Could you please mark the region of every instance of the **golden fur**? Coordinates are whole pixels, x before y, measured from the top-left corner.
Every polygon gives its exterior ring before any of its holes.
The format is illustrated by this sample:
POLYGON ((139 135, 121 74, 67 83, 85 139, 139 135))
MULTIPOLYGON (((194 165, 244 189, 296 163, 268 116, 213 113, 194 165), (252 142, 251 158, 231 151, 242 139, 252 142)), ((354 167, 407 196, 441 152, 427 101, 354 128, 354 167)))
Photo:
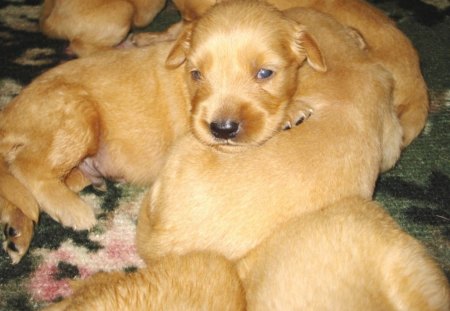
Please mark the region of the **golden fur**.
POLYGON ((43 6, 40 18, 40 24, 42 32, 50 37, 55 38, 66 39, 70 41, 69 50, 79 56, 86 56, 99 51, 109 49, 117 45, 123 41, 128 34, 132 25, 140 27, 145 26, 149 23, 164 6, 166 0, 50 0, 45 0, 43 6))
MULTIPOLYGON (((8 183, 2 181, 13 177, 29 192, 42 210, 64 225, 79 229, 90 229, 95 223, 94 211, 75 193, 91 183, 100 188, 104 185, 103 177, 137 184, 150 185, 163 165, 167 151, 175 140, 189 130, 190 118, 192 108, 189 102, 191 87, 189 68, 175 68, 180 46, 173 48, 169 42, 143 50, 113 51, 73 61, 53 69, 38 78, 7 106, 0 116, 0 152, 6 168, 0 176, 0 187, 8 183), (164 62, 170 52, 170 69, 165 67, 164 62)), ((283 65, 277 64, 277 77, 264 82, 254 80, 255 71, 246 72, 252 89, 246 92, 241 88, 242 97, 248 102, 246 114, 242 120, 252 125, 251 131, 246 131, 244 144, 261 144, 272 136, 284 126, 288 104, 295 92, 298 69, 305 59, 315 67, 324 70, 320 53, 312 38, 299 25, 283 17, 272 29, 285 35, 270 42, 279 49, 272 51, 270 60, 287 60, 283 65), (280 46, 289 46, 290 50, 283 50, 280 46), (259 119, 252 120, 254 115, 259 115, 259 119)), ((33 210, 33 221, 37 221, 38 212, 35 204, 10 201, 28 215, 27 211, 33 210)), ((269 16, 280 17, 280 12, 271 9, 269 16)), ((294 106, 288 110, 297 114, 301 107, 294 106)), ((13 255, 20 258, 26 250, 22 249, 13 255)), ((20 239, 29 241, 31 236, 21 235, 20 239)), ((14 194, 25 192, 18 188, 14 194)), ((230 95, 237 90, 228 89, 230 95)), ((28 244, 22 240, 21 245, 28 244)))
MULTIPOLYGON (((354 28, 360 32, 367 43, 371 54, 378 61, 392 74, 395 82, 393 93, 393 103, 403 129, 403 137, 402 148, 406 147, 421 131, 425 124, 428 113, 429 104, 426 85, 421 73, 419 59, 416 51, 410 41, 383 12, 363 0, 266 0, 281 10, 296 7, 304 7, 313 8, 331 15, 343 24, 354 28)), ((204 14, 208 7, 214 5, 217 0, 174 0, 175 5, 179 8, 184 20, 188 22, 204 14)), ((134 35, 132 39, 136 45, 141 46, 164 40, 174 39, 182 29, 182 23, 171 26, 164 34, 142 33, 134 35)))
MULTIPOLYGON (((184 256, 194 251, 217 252, 238 263, 238 270, 243 281, 249 310, 261 310, 264 306, 276 310, 288 310, 304 306, 306 310, 317 310, 331 305, 331 310, 342 310, 346 307, 401 310, 447 310, 449 302, 447 279, 421 245, 398 228, 394 221, 377 205, 369 202, 379 170, 386 169, 395 163, 401 146, 401 129, 392 107, 392 80, 389 74, 362 50, 358 36, 329 17, 311 10, 296 9, 287 13, 290 17, 302 22, 317 41, 328 67, 328 72, 315 71, 309 66, 303 66, 300 71, 296 101, 312 108, 315 112, 302 126, 278 134, 260 146, 241 149, 239 153, 219 151, 226 142, 206 145, 190 134, 176 142, 158 179, 144 200, 139 217, 137 243, 139 252, 150 267, 154 261, 166 256, 184 256), (340 286, 333 292, 333 284, 340 286), (316 287, 308 288, 309 281, 316 287), (270 304, 275 299, 280 305, 270 304)), ((202 66, 203 56, 212 64, 216 54, 211 52, 211 40, 205 32, 215 28, 215 22, 223 24, 222 15, 237 18, 229 23, 241 21, 240 12, 245 12, 255 25, 265 24, 267 6, 247 1, 218 5, 194 25, 190 33, 183 35, 184 59, 189 72, 194 63, 206 80, 213 66, 202 66)), ((140 282, 131 277, 103 274, 101 283, 111 283, 113 288, 105 296, 95 280, 74 295, 76 300, 103 306, 119 299, 117 291, 124 287, 131 291, 124 294, 130 301, 146 293, 140 282), (119 285, 115 283, 118 278, 124 282, 119 285)), ((226 78, 212 93, 228 90, 229 74, 241 73, 240 63, 221 58, 222 64, 236 64, 224 72, 226 78)), ((239 27, 250 44, 265 42, 252 37, 261 34, 239 27)), ((200 275, 196 281, 204 285, 211 281, 200 275)), ((190 87, 191 95, 200 92, 202 87, 190 87)), ((171 57, 178 54, 176 46, 168 61, 173 65, 171 57)), ((197 105, 213 104, 209 101, 199 101, 197 105)), ((71 297, 61 303, 70 306, 71 297)), ((228 58, 241 57, 230 52, 228 58)))
POLYGON ((75 293, 69 298, 43 310, 48 311, 77 310, 82 311, 90 310, 103 311, 119 310, 124 311, 187 310, 197 311, 201 310, 234 311, 245 310, 245 294, 240 280, 234 265, 221 256, 206 253, 202 254, 193 253, 185 256, 168 256, 152 263, 146 268, 127 274, 122 272, 104 273, 98 273, 83 281, 77 281, 71 285, 75 293))
MULTIPOLYGON (((296 7, 309 7, 330 14, 340 22, 358 30, 367 42, 373 56, 391 72, 395 81, 394 94, 394 105, 401 124, 403 128, 403 147, 407 146, 421 131, 425 124, 428 113, 429 104, 426 85, 421 74, 419 61, 417 53, 409 40, 384 13, 363 0, 267 0, 281 10, 296 7)), ((71 43, 69 49, 79 56, 85 56, 100 50, 108 49, 120 43, 128 34, 131 24, 139 27, 148 24, 162 8, 165 4, 165 0, 94 0, 90 1, 76 0, 45 0, 40 20, 42 31, 49 36, 59 38, 68 39, 71 43)), ((209 7, 215 4, 217 0, 173 0, 174 4, 180 11, 184 22, 177 23, 162 33, 137 33, 130 40, 137 45, 142 46, 176 38, 182 30, 184 23, 193 21, 205 13, 209 7)))
MULTIPOLYGON (((248 1, 244 4, 227 2, 198 21, 194 28, 186 55, 185 65, 189 70, 192 63, 201 68, 204 77, 210 77, 210 71, 202 63, 202 58, 189 59, 203 54, 212 64, 216 54, 222 66, 224 79, 213 88, 214 94, 198 102, 193 115, 192 132, 178 141, 171 152, 165 166, 144 202, 138 224, 137 241, 139 251, 144 260, 174 252, 179 254, 207 246, 231 259, 238 259, 268 236, 277 225, 295 216, 330 204, 343 197, 358 195, 370 200, 380 170, 386 170, 396 162, 400 153, 402 131, 392 107, 392 77, 378 63, 373 61, 348 29, 329 17, 314 10, 296 9, 285 13, 305 25, 308 32, 316 38, 329 70, 325 72, 314 71, 311 66, 302 66, 299 71, 298 91, 295 97, 296 104, 308 106, 314 110, 312 116, 299 127, 278 134, 260 146, 243 148, 228 140, 217 140, 212 133, 208 134, 203 126, 208 116, 246 106, 247 101, 221 101, 223 95, 230 91, 246 67, 234 59, 242 56, 230 53, 227 58, 211 51, 210 39, 203 37, 218 25, 223 25, 222 15, 235 16, 236 20, 230 19, 230 25, 241 20, 240 12, 244 12, 255 25, 265 25, 264 7, 248 1), (208 146, 194 137, 201 131, 202 139, 208 141, 208 146), (240 152, 220 152, 238 147, 240 152), (196 114, 205 109, 208 113, 196 114), (203 40, 194 40, 200 36, 203 40)), ((264 42, 263 47, 271 40, 260 40, 260 33, 240 27, 235 30, 241 34, 242 42, 233 42, 233 46, 243 45, 242 49, 252 53, 256 42, 264 42), (245 48, 245 43, 252 47, 245 48)), ((205 82, 191 89, 194 100, 210 84, 205 82)), ((247 109, 258 109, 257 103, 250 102, 247 109)), ((244 91, 237 88, 238 97, 244 91)))
MULTIPOLYGON (((0 114, 0 152, 1 156, 0 177, 0 195, 9 206, 15 206, 29 217, 28 222, 38 222, 39 208, 64 225, 79 229, 86 229, 95 225, 94 211, 75 193, 91 183, 100 188, 104 185, 103 177, 145 185, 149 185, 155 178, 164 162, 167 151, 175 139, 184 134, 188 129, 189 106, 187 100, 187 93, 182 70, 169 70, 163 65, 171 46, 165 43, 153 48, 106 52, 92 57, 72 61, 57 67, 43 74, 21 92, 0 114)), ((32 237, 21 233, 22 245, 27 245, 32 237)), ((26 250, 18 247, 20 252, 9 252, 12 256, 20 258, 26 250)), ((17 232, 22 232, 21 227, 10 224, 17 232)))
POLYGON ((277 228, 271 236, 239 263, 238 267, 246 290, 248 310, 333 310, 337 311, 352 310, 402 310, 406 311, 423 310, 450 310, 450 289, 445 275, 420 243, 404 232, 386 212, 378 204, 355 197, 345 199, 323 209, 293 219, 277 228))

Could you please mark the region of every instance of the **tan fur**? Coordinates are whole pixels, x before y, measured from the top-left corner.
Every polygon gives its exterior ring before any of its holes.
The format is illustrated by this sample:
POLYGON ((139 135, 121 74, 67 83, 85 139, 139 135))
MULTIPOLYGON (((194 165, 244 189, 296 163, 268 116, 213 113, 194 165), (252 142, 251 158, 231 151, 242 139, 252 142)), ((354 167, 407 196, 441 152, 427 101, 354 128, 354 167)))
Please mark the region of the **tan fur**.
POLYGON ((169 256, 152 263, 146 268, 127 274, 122 272, 104 273, 99 273, 83 281, 79 281, 73 284, 74 292, 72 296, 43 310, 49 311, 70 310, 77 311, 94 310, 99 311, 103 310, 140 311, 173 310, 213 310, 234 311, 245 310, 245 294, 234 266, 221 256, 210 254, 197 254, 193 253, 185 256, 169 256))
MULTIPOLYGON (((2 223, 6 223, 3 229, 5 239, 2 244, 4 250, 7 252, 11 259, 13 264, 15 264, 19 262, 27 250, 31 241, 33 235, 34 225, 33 219, 26 215, 12 203, 0 196, 0 219, 2 223)), ((24 194, 29 194, 26 190, 24 194)), ((23 186, 19 183, 20 187, 23 186)))
POLYGON ((123 41, 128 34, 132 25, 140 27, 147 25, 164 6, 166 0, 51 0, 45 0, 40 18, 40 26, 45 35, 55 38, 66 39, 70 41, 69 49, 78 56, 86 56, 99 51, 109 49, 117 45, 123 41))
POLYGON ((420 243, 404 232, 379 204, 358 198, 348 198, 325 208, 293 219, 277 228, 272 235, 238 264, 247 294, 248 310, 333 310, 337 311, 352 310, 402 310, 406 311, 423 310, 450 310, 450 289, 445 275, 420 243))
POLYGON ((81 200, 76 193, 89 183, 102 188, 104 183, 103 177, 144 185, 152 184, 164 162, 167 151, 175 139, 184 134, 188 129, 189 108, 183 70, 167 70, 163 64, 171 47, 167 44, 161 44, 156 48, 122 51, 112 51, 93 57, 72 61, 48 71, 23 90, 0 114, 0 153, 2 157, 2 166, 0 172, 0 195, 27 215, 30 223, 38 219, 39 208, 64 225, 79 229, 86 229, 95 225, 95 217, 91 207, 81 200))
MULTIPOLYGON (((167 151, 174 141, 189 130, 189 116, 195 115, 189 102, 192 87, 189 70, 179 66, 185 57, 180 47, 181 41, 173 47, 168 43, 142 50, 112 51, 67 63, 48 72, 37 79, 6 107, 0 116, 0 152, 8 169, 0 176, 0 188, 6 178, 14 178, 30 193, 42 210, 64 225, 79 229, 89 229, 96 223, 93 211, 76 193, 90 183, 99 188, 105 187, 103 177, 143 185, 150 185, 156 177, 164 162, 167 151), (171 69, 166 68, 163 63, 168 54, 171 69)), ((305 59, 317 69, 324 70, 324 65, 319 50, 314 41, 300 25, 281 16, 279 11, 271 9, 268 15, 280 18, 278 25, 273 25, 272 29, 283 31, 286 35, 271 41, 272 46, 276 46, 267 60, 286 60, 282 67, 278 64, 276 77, 267 81, 255 81, 254 77, 259 67, 249 72, 242 72, 240 76, 250 80, 245 87, 240 89, 242 97, 234 97, 234 103, 242 105, 248 111, 242 121, 251 124, 251 131, 244 132, 246 140, 238 145, 244 147, 250 144, 259 145, 279 131, 284 126, 288 105, 295 93, 298 69, 305 59), (289 46, 289 51, 279 48, 289 46), (245 102, 237 102, 243 98, 245 102)), ((31 208, 28 204, 16 202, 17 207, 26 212, 31 208)), ((296 113, 302 110, 301 105, 288 109, 296 113)), ((238 90, 228 89, 228 97, 238 90)))
MULTIPOLYGON (((359 39, 350 31, 328 17, 313 11, 297 9, 289 14, 304 22, 309 33, 315 36, 329 70, 323 74, 306 65, 300 69, 299 89, 296 100, 313 108, 315 113, 300 127, 278 134, 260 146, 245 148, 238 153, 224 153, 202 143, 190 134, 176 143, 160 176, 144 200, 139 217, 137 242, 139 251, 150 267, 155 260, 168 255, 183 256, 193 251, 211 251, 221 253, 229 259, 238 261, 250 310, 261 310, 266 303, 270 309, 289 310, 307 302, 313 311, 331 305, 330 310, 341 310, 345 307, 404 310, 433 308, 444 311, 448 304, 448 284, 445 277, 421 245, 400 230, 391 218, 376 204, 369 203, 378 171, 395 163, 401 144, 401 129, 391 107, 392 78, 362 50, 359 39), (320 288, 308 288, 308 280, 320 288), (280 301, 281 306, 271 305, 272 300, 280 301), (396 140, 386 140, 387 133, 396 140), (284 264, 278 266, 277 255, 284 264), (340 286, 332 293, 335 283, 340 286), (363 79, 364 85, 354 83, 363 79), (320 272, 323 267, 332 271, 320 272), (307 251, 302 253, 304 242, 307 251), (356 198, 345 200, 349 195, 356 198), (341 203, 332 203, 344 199, 341 203)), ((101 280, 88 284, 74 295, 79 301, 106 304, 121 298, 131 300, 147 293, 133 277, 121 278, 121 284, 116 283, 117 274, 103 274, 101 280), (112 295, 91 297, 90 292, 99 293, 98 287, 111 281, 112 295), (119 295, 116 291, 124 287, 132 291, 119 295)), ((236 3, 226 7, 218 5, 212 15, 235 10, 237 20, 243 7, 248 8, 248 4, 236 3)), ((187 46, 186 61, 189 65, 191 55, 201 55, 207 40, 187 46)), ((246 11, 255 23, 266 19, 261 6, 253 11, 246 11)), ((192 31, 192 37, 215 27, 199 28, 200 22, 192 31)), ((203 284, 205 279, 201 276, 197 280, 203 284)), ((208 20, 212 21, 223 22, 220 18, 208 20)), ((201 72, 207 78, 209 70, 201 72)), ((260 40, 248 40, 254 44, 260 40)))
MULTIPOLYGON (((313 115, 299 127, 278 134, 259 147, 239 149, 239 153, 220 152, 225 146, 227 151, 234 146, 218 141, 211 148, 190 135, 181 139, 174 147, 163 170, 144 202, 138 223, 137 242, 139 253, 146 260, 174 252, 180 254, 196 249, 210 248, 235 260, 257 245, 280 224, 291 218, 330 204, 344 197, 358 195, 367 199, 371 198, 379 172, 392 166, 399 156, 402 132, 391 103, 393 82, 389 73, 371 59, 346 28, 328 16, 312 10, 296 9, 289 14, 305 25, 308 32, 315 37, 328 67, 328 72, 319 72, 308 66, 301 67, 298 82, 299 88, 295 98, 297 104, 310 106, 314 111, 313 115)), ((240 73, 239 63, 232 60, 235 54, 230 54, 227 60, 221 53, 210 53, 209 40, 193 41, 186 63, 191 64, 190 56, 206 55, 213 60, 215 55, 220 55, 220 63, 232 66, 226 74, 240 73)), ((214 96, 230 89, 228 83, 236 80, 228 76, 214 89, 213 100, 199 102, 199 108, 221 107, 214 96)), ((224 11, 240 20, 239 12, 243 10, 243 4, 226 2, 212 12, 219 15, 224 11)), ((263 24, 266 16, 259 11, 264 7, 260 5, 253 16, 246 3, 247 19, 258 25, 263 24)), ((259 40, 259 33, 249 31, 240 36, 252 45, 264 45, 271 40, 259 40)), ((216 25, 204 27, 193 30, 207 32, 216 25)), ((203 75, 209 78, 209 71, 204 69, 203 75)), ((251 101, 248 109, 255 109, 251 101)), ((216 18, 219 25, 224 22, 216 18)), ((194 59, 200 64, 202 59, 194 59)))
MULTIPOLYGON (((331 15, 343 24, 354 28, 361 33, 368 45, 369 50, 373 57, 392 73, 395 83, 393 94, 396 111, 403 129, 402 148, 408 146, 424 127, 428 113, 429 103, 427 92, 427 87, 421 73, 418 55, 410 41, 383 12, 363 0, 269 0, 267 1, 282 10, 297 7, 304 7, 313 8, 331 15)), ((175 5, 179 8, 185 21, 190 21, 201 15, 206 11, 207 7, 215 4, 217 0, 174 0, 175 5)), ((138 46, 150 44, 157 41, 174 39, 181 28, 181 25, 171 27, 169 31, 158 37, 151 33, 142 33, 134 35, 133 40, 138 46)))
POLYGON ((311 67, 318 71, 326 71, 326 65, 314 40, 301 25, 285 18, 280 11, 271 6, 251 1, 240 5, 242 10, 238 12, 233 6, 221 5, 220 14, 206 14, 201 19, 187 27, 175 44, 167 59, 167 65, 174 68, 184 65, 186 72, 191 102, 191 125, 194 135, 204 143, 225 151, 233 151, 253 145, 259 145, 273 136, 274 132, 278 130, 297 87, 297 79, 298 69, 305 59, 311 67), (274 73, 266 78, 258 78, 258 73, 262 70, 270 70, 274 73), (228 135, 226 126, 230 123, 236 124, 236 131, 228 135), (254 44, 255 38, 265 44, 254 44), (270 23, 262 23, 261 20, 270 20, 270 23), (249 17, 248 12, 254 13, 249 17), (199 77, 190 77, 194 74, 199 77))

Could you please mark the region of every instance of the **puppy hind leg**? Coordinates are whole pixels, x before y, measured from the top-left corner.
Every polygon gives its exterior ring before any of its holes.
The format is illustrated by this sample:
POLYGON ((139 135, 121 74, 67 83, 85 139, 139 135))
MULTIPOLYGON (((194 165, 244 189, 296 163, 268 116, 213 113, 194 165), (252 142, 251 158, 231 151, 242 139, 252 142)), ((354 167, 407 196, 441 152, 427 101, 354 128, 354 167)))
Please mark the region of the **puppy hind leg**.
POLYGON ((72 191, 76 193, 80 192, 82 190, 88 186, 92 184, 91 180, 85 176, 81 170, 77 167, 75 169, 74 167, 66 177, 64 181, 67 187, 72 191))
POLYGON ((403 129, 395 113, 391 108, 383 115, 382 150, 383 155, 381 165, 381 172, 384 172, 388 170, 393 167, 400 157, 402 144, 403 129))
POLYGON ((1 197, 0 198, 0 223, 3 224, 3 231, 5 240, 3 243, 3 249, 7 252, 11 259, 13 264, 17 264, 25 254, 28 249, 34 233, 34 222, 29 218, 19 209, 8 201, 1 197))
POLYGON ((422 245, 408 236, 403 238, 399 236, 397 247, 392 247, 386 257, 386 261, 382 263, 384 279, 384 287, 390 300, 395 306, 395 310, 406 310, 410 311, 419 310, 450 310, 450 289, 448 281, 445 275, 422 245))
POLYGON ((32 195, 25 186, 16 179, 8 170, 5 163, 2 161, 0 161, 0 196, 21 210, 25 215, 27 217, 36 223, 38 221, 39 213, 39 207, 36 201, 32 195))
MULTIPOLYGON (((63 109, 53 109, 57 112, 63 113, 54 118, 55 122, 47 124, 43 133, 24 144, 14 157, 10 159, 8 169, 32 194, 42 210, 48 213, 51 217, 60 222, 65 226, 69 226, 79 230, 91 228, 96 222, 94 212, 80 197, 69 189, 63 182, 72 169, 78 165, 82 159, 89 155, 95 154, 97 147, 98 135, 97 114, 94 104, 86 97, 73 96, 65 95, 63 109)), ((75 89, 71 88, 72 94, 75 89)))
POLYGON ((42 210, 49 214, 50 217, 59 222, 64 226, 71 227, 76 230, 80 230, 89 229, 95 225, 96 221, 95 215, 91 207, 86 203, 75 193, 70 190, 58 177, 49 175, 45 176, 45 172, 38 170, 30 171, 23 168, 17 160, 14 167, 14 174, 25 183, 34 196, 42 210))

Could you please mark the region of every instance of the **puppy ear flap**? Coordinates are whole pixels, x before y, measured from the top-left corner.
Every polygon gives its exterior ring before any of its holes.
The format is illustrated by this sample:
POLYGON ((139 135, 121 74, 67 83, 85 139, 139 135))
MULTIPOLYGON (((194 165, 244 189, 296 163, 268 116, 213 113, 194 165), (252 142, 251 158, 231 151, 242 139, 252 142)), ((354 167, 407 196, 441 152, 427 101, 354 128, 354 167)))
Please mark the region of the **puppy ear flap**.
POLYGON ((190 43, 193 26, 194 24, 190 23, 185 25, 183 30, 181 34, 176 41, 169 54, 167 58, 165 63, 167 68, 174 69, 180 66, 185 62, 187 53, 190 47, 190 43))
POLYGON ((321 52, 319 47, 314 38, 307 32, 303 26, 297 24, 296 30, 295 41, 295 45, 294 50, 295 48, 297 54, 301 54, 304 58, 306 55, 306 59, 309 65, 314 69, 320 72, 327 72, 327 66, 321 52))
POLYGON ((305 31, 301 39, 301 43, 306 53, 306 58, 309 65, 314 69, 321 72, 326 72, 327 70, 327 66, 320 50, 314 38, 307 33, 305 31))
POLYGON ((346 27, 347 33, 354 41, 361 50, 366 50, 368 49, 368 45, 361 33, 356 29, 352 27, 348 26, 346 27))

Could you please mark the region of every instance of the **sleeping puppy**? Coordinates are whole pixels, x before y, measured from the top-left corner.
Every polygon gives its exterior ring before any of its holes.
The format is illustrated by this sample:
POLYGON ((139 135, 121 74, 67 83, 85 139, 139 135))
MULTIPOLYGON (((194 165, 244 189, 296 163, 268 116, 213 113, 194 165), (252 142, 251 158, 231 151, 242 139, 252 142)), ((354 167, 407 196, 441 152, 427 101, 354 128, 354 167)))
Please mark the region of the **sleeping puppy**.
POLYGON ((163 65, 171 46, 168 42, 154 48, 104 52, 92 57, 71 61, 46 72, 24 89, 0 114, 0 196, 5 200, 0 206, 3 211, 1 222, 16 232, 17 239, 13 241, 7 236, 8 251, 16 263, 25 252, 32 236, 25 233, 25 222, 27 227, 38 221, 40 208, 62 224, 79 230, 91 228, 96 222, 93 210, 75 193, 91 183, 101 189, 104 185, 104 178, 144 185, 152 184, 162 165, 168 149, 175 139, 187 132, 189 111, 187 89, 184 82, 182 70, 169 70, 163 65), (22 220, 10 223, 11 219, 22 220))
MULTIPOLYGON (((317 225, 306 226, 305 236, 312 236, 318 226, 319 241, 328 237, 342 247, 353 246, 345 238, 347 229, 351 237, 362 231, 353 251, 359 256, 355 264, 365 268, 366 249, 392 250, 393 254, 400 252, 400 259, 413 258, 414 262, 409 265, 415 269, 421 264, 426 273, 401 276, 402 270, 393 263, 384 270, 367 270, 368 275, 382 282, 382 276, 372 272, 394 270, 393 278, 388 280, 388 294, 397 295, 399 285, 404 286, 410 281, 419 281, 419 292, 414 297, 406 296, 407 302, 419 301, 422 297, 437 306, 447 303, 445 278, 420 245, 398 229, 386 214, 369 203, 378 173, 395 162, 401 146, 401 128, 391 106, 392 80, 388 72, 371 60, 351 29, 344 27, 330 17, 312 10, 299 9, 285 13, 305 25, 308 32, 314 35, 327 63, 328 72, 314 71, 310 65, 300 68, 299 85, 296 101, 313 107, 314 113, 302 126, 278 134, 258 147, 239 148, 241 152, 225 152, 236 146, 214 136, 214 129, 210 129, 210 147, 189 134, 175 144, 159 177, 145 198, 139 215, 137 243, 139 252, 150 267, 159 258, 169 255, 183 256, 193 251, 219 252, 229 259, 238 262, 238 269, 245 285, 250 310, 274 299, 301 299, 303 293, 287 290, 287 298, 278 293, 286 286, 296 290, 296 280, 287 279, 283 284, 263 273, 265 267, 275 274, 284 267, 276 267, 264 256, 276 256, 271 251, 275 242, 283 252, 289 247, 282 239, 294 226, 290 222, 312 219, 317 225), (380 230, 383 237, 389 237, 385 246, 380 241, 360 240, 366 237, 375 239, 380 230), (352 195, 359 199, 351 199, 333 207, 332 203, 352 195), (257 277, 262 280, 268 291, 259 291, 257 277), (335 218, 343 219, 342 225, 328 226, 335 218), (332 219, 321 222, 320 212, 332 219), (341 236, 330 229, 343 227, 341 236), (276 231, 284 232, 285 227, 287 233, 278 238, 276 231), (365 232, 360 223, 370 226, 365 232), (269 286, 279 287, 271 293, 269 286), (429 288, 420 288, 424 284, 431 284, 429 288), (416 252, 415 258, 408 255, 416 252), (356 83, 363 80, 363 86, 356 83)), ((173 65, 171 57, 184 58, 187 74, 192 75, 191 95, 194 101, 198 93, 210 96, 200 96, 197 111, 202 111, 204 105, 212 105, 212 110, 229 105, 229 101, 224 101, 222 106, 210 101, 215 93, 227 94, 227 83, 235 81, 226 77, 219 86, 209 84, 210 72, 218 60, 228 69, 237 74, 242 69, 227 66, 242 67, 241 53, 215 54, 213 47, 225 49, 221 36, 214 38, 212 30, 222 29, 221 34, 241 33, 232 43, 233 48, 250 44, 245 53, 252 53, 250 46, 272 42, 265 37, 263 41, 258 30, 267 28, 266 18, 276 25, 276 17, 270 7, 260 2, 242 1, 217 5, 193 25, 191 32, 182 36, 182 43, 175 46, 168 60, 173 65), (197 79, 198 73, 192 74, 193 69, 200 71, 202 79, 197 79), (201 87, 207 87, 209 92, 203 92, 201 87)), ((106 284, 110 279, 113 289, 110 295, 91 297, 90 292, 100 293, 95 284, 88 284, 82 291, 75 294, 76 300, 106 306, 117 298, 118 288, 132 289, 124 294, 129 301, 146 294, 146 288, 135 289, 138 282, 133 277, 125 278, 120 285, 114 285, 117 279, 116 274, 104 274, 106 284)), ((335 301, 338 306, 344 303, 340 296, 325 297, 313 294, 311 299, 318 304, 322 301, 335 301)), ((372 258, 384 264, 386 259, 397 260, 385 252, 372 258)), ((323 273, 323 282, 340 281, 339 276, 323 273)), ((206 138, 208 130, 200 123, 193 122, 206 138)), ((311 261, 320 260, 305 253, 306 261, 298 263, 306 265, 311 261)), ((197 117, 204 118, 215 114, 208 110, 197 117)), ((355 306, 364 301, 363 296, 354 298, 355 306)), ((282 253, 287 264, 292 255, 282 253)), ((337 255, 335 265, 345 265, 337 255)), ((71 297, 61 303, 71 306, 71 297)), ((370 306, 379 302, 370 297, 370 306)), ((298 237, 296 232, 290 239, 295 242, 298 237)), ((369 288, 375 295, 379 293, 376 288, 369 288)), ((308 277, 314 277, 314 272, 306 272, 308 277)), ((198 281, 202 284, 206 280, 199 276, 198 281)), ((239 107, 242 102, 234 101, 239 107)), ((278 34, 268 32, 268 36, 278 34)))
MULTIPOLYGON (((338 21, 357 30, 367 43, 371 56, 383 65, 393 76, 395 83, 393 94, 393 101, 394 107, 403 129, 402 147, 405 148, 421 132, 427 119, 429 103, 426 85, 421 73, 418 55, 410 41, 385 14, 370 4, 363 0, 266 0, 281 10, 296 7, 304 7, 313 8, 331 15, 338 21)), ((158 41, 175 39, 183 27, 182 24, 194 20, 203 14, 211 6, 215 4, 217 0, 172 0, 180 11, 184 21, 172 26, 163 34, 147 33, 141 33, 133 35, 132 40, 137 46, 143 46, 158 41)))
POLYGON ((68 51, 81 57, 89 55, 98 51, 110 49, 123 41, 128 34, 132 25, 139 27, 146 26, 164 6, 166 0, 91 0, 87 1, 83 0, 45 0, 43 6, 40 18, 40 26, 43 33, 52 38, 66 39, 70 41, 68 51))
MULTIPOLYGON (((190 103, 191 96, 200 97, 190 91, 198 85, 208 86, 197 79, 195 71, 189 67, 179 66, 185 60, 180 44, 175 48, 168 42, 142 50, 110 51, 87 58, 73 61, 51 70, 37 79, 6 107, 0 115, 0 152, 5 168, 0 175, 0 187, 6 184, 3 180, 15 178, 38 204, 32 206, 13 203, 26 214, 30 210, 34 210, 32 220, 37 221, 38 212, 36 206, 64 225, 79 229, 90 229, 95 223, 95 216, 91 208, 76 193, 89 184, 102 188, 105 178, 150 186, 163 165, 167 151, 176 139, 190 130, 191 119, 200 120, 201 111, 190 103), (169 54, 168 68, 163 64, 169 54)), ((301 115, 298 105, 289 105, 296 91, 298 69, 305 59, 314 70, 326 70, 320 52, 309 34, 298 24, 281 16, 281 12, 271 9, 268 17, 274 16, 278 22, 270 26, 270 30, 284 35, 270 40, 263 51, 258 50, 262 57, 251 59, 252 65, 241 72, 227 72, 242 83, 239 89, 228 88, 225 100, 242 106, 244 110, 232 112, 240 118, 239 131, 232 140, 242 139, 240 146, 262 144, 285 126, 286 118, 290 119, 293 111, 301 115), (274 76, 266 76, 270 69, 274 76)), ((218 141, 225 141, 220 136, 229 131, 220 124, 214 129, 219 136, 218 141)), ((236 33, 222 34, 218 32, 217 36, 224 40, 235 40, 236 33)), ((222 109, 223 113, 232 113, 230 109, 222 109)), ((21 239, 28 238, 28 243, 31 237, 22 235, 21 239)), ((260 34, 269 28, 259 29, 260 34)), ((242 53, 236 48, 234 53, 242 53)), ((20 228, 13 227, 19 233, 20 228)))
POLYGON ((207 253, 192 253, 184 256, 168 256, 154 262, 147 267, 131 273, 118 272, 108 273, 98 273, 86 280, 72 282, 73 294, 70 298, 44 309, 46 311, 71 310, 75 311, 96 310, 146 311, 151 310, 208 310, 233 311, 246 310, 245 294, 240 280, 234 265, 221 256, 207 253))
MULTIPOLYGON (((242 2, 225 2, 215 7, 194 24, 192 32, 181 36, 181 43, 175 44, 168 61, 174 56, 183 59, 189 75, 194 72, 190 88, 193 105, 193 134, 182 138, 172 149, 165 166, 143 203, 138 222, 137 243, 139 253, 146 260, 174 252, 180 254, 193 250, 210 249, 223 254, 230 259, 237 260, 271 234, 275 227, 291 218, 330 204, 343 197, 358 195, 367 199, 371 199, 378 173, 389 168, 396 162, 400 153, 402 131, 392 107, 393 81, 391 75, 363 50, 354 32, 328 16, 313 10, 286 11, 286 15, 304 25, 307 32, 314 36, 326 62, 329 71, 320 72, 307 65, 300 68, 295 103, 314 109, 312 116, 299 127, 278 134, 256 148, 242 148, 245 133, 259 130, 252 125, 260 123, 257 103, 240 98, 247 94, 241 88, 245 80, 239 76, 232 78, 224 74, 220 81, 217 67, 228 73, 246 73, 256 60, 264 59, 270 36, 281 37, 280 32, 258 31, 275 23, 275 15, 269 19, 266 13, 271 8, 259 2, 246 1, 242 2), (217 137, 214 123, 232 115, 249 117, 243 121, 239 121, 238 132, 227 138, 217 137), (240 53, 223 54, 230 41, 212 36, 216 28, 227 34, 236 33, 231 46, 240 48, 240 53), (261 49, 263 55, 251 54, 261 49), (241 152, 232 152, 235 147, 241 152), (242 59, 251 60, 247 64, 242 59)), ((256 83, 273 83, 278 73, 274 68, 273 78, 256 83)), ((262 68, 273 69, 265 64, 262 68)))
POLYGON ((334 310, 338 311, 351 310, 409 310, 450 310, 450 288, 446 277, 436 263, 421 244, 402 230, 380 205, 357 197, 342 200, 323 209, 294 218, 278 227, 270 237, 253 250, 238 265, 246 292, 248 310, 334 310))

